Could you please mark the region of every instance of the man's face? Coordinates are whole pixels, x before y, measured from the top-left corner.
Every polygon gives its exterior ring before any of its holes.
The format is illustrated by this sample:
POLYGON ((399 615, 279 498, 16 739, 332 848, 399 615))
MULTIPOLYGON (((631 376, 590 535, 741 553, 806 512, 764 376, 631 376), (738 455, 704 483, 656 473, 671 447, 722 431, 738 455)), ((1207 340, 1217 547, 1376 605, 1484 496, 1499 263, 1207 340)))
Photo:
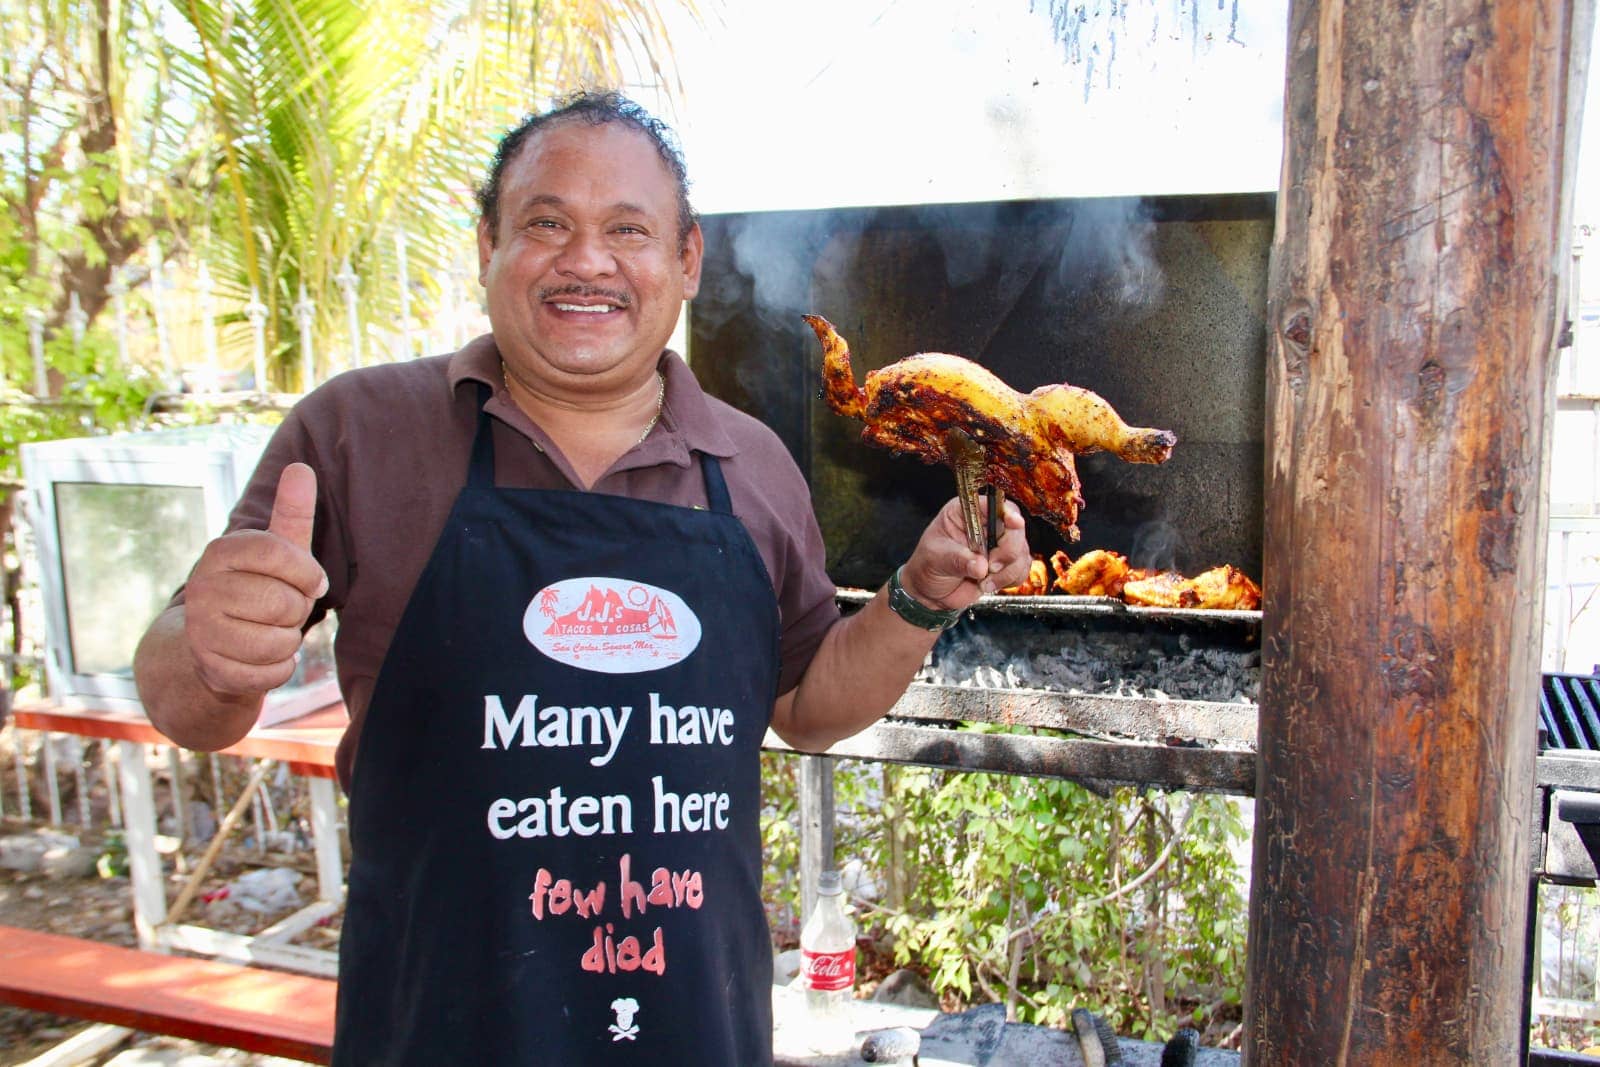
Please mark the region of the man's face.
POLYGON ((505 168, 501 184, 498 234, 479 222, 480 282, 486 287, 490 319, 499 351, 517 374, 555 395, 594 395, 637 387, 639 377, 652 369, 672 333, 683 302, 697 292, 703 242, 697 226, 679 248, 676 183, 647 135, 619 122, 596 126, 569 120, 534 134, 505 168))

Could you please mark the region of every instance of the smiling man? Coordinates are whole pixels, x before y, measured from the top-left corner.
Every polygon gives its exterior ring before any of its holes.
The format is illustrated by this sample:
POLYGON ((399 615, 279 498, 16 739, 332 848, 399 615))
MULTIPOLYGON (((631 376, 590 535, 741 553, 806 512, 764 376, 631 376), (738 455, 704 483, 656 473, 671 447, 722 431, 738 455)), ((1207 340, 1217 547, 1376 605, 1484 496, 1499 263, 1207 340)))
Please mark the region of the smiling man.
POLYGON ((1029 562, 1020 513, 1007 504, 1004 537, 987 555, 970 552, 955 500, 934 517, 909 559, 859 613, 840 620, 807 487, 775 434, 702 391, 683 359, 665 348, 683 303, 697 292, 703 248, 682 161, 666 128, 623 97, 590 92, 526 122, 504 138, 480 194, 479 263, 493 331, 453 354, 348 372, 310 394, 285 418, 230 522, 140 644, 135 671, 150 718, 181 746, 221 749, 252 728, 266 691, 289 677, 304 629, 331 610, 340 618, 335 653, 351 724, 339 748, 339 774, 349 793, 352 860, 341 948, 336 1064, 759 1064, 771 1062, 770 942, 761 900, 759 748, 768 725, 794 747, 816 751, 875 722, 902 693, 941 629, 982 593, 1020 580, 1029 562))

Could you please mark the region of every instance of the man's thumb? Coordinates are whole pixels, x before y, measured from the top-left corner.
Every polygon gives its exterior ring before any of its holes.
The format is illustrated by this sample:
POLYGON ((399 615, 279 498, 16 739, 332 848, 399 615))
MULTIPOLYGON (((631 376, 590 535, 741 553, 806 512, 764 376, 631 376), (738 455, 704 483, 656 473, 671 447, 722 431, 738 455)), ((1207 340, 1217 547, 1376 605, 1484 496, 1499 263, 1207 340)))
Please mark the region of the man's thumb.
POLYGON ((316 473, 304 463, 292 463, 284 468, 279 481, 268 530, 309 552, 311 546, 317 488, 316 473))

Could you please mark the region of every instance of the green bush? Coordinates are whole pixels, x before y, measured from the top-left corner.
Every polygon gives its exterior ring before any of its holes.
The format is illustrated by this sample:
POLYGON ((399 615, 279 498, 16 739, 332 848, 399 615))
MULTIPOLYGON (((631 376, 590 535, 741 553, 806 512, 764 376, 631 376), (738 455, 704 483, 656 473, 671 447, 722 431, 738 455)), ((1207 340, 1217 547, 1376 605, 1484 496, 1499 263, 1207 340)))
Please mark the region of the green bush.
MULTIPOLYGON (((1107 1017, 1124 1034, 1161 1041, 1182 1025, 1206 1026, 1215 1016, 1235 1014, 1242 997, 1247 919, 1242 881, 1230 846, 1247 836, 1238 802, 1226 797, 1120 789, 1107 798, 1069 781, 840 761, 835 778, 838 863, 857 860, 876 885, 875 901, 856 899, 858 919, 898 965, 921 971, 948 1006, 995 1001, 1009 1003, 1017 1020, 1064 1027, 1072 1007, 1089 1006, 1107 1017)), ((768 755, 765 768, 768 898, 780 938, 787 933, 776 917, 792 917, 798 896, 794 758, 768 755)))

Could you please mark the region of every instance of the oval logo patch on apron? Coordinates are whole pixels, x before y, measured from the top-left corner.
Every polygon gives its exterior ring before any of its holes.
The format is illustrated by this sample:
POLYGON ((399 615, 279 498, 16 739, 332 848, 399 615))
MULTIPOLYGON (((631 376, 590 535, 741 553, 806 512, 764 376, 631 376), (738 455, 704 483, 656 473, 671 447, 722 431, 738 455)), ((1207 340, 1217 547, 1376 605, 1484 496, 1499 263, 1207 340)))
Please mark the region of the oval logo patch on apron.
POLYGON ((595 576, 565 579, 546 586, 533 596, 523 616, 523 630, 532 646, 553 660, 579 669, 610 674, 640 673, 670 667, 692 654, 702 636, 700 619, 676 593, 650 584, 595 576))

